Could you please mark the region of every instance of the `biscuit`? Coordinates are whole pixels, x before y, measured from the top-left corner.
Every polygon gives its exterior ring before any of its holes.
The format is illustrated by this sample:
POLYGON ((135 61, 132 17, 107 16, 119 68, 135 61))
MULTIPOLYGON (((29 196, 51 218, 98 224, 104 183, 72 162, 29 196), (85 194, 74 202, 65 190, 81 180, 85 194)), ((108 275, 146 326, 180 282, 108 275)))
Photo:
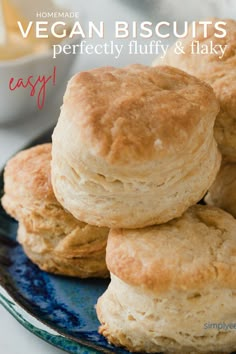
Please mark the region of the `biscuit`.
POLYGON ((205 202, 210 205, 213 205, 219 207, 232 214, 236 219, 236 163, 223 163, 215 181, 208 192, 207 196, 205 198, 205 202))
POLYGON ((213 182, 220 166, 220 156, 213 135, 214 122, 219 108, 212 88, 194 77, 174 68, 166 67, 153 68, 140 65, 132 65, 125 68, 101 68, 77 74, 70 80, 64 97, 64 101, 58 123, 53 134, 52 157, 52 182, 55 194, 59 202, 78 219, 93 225, 112 227, 137 228, 158 223, 159 224, 181 215, 187 208, 200 200, 213 182))
POLYGON ((107 290, 99 299, 96 309, 101 325, 99 331, 111 343, 118 346, 125 346, 129 351, 155 353, 159 352, 170 353, 230 353, 236 349, 235 321, 236 307, 236 220, 229 214, 220 209, 208 206, 197 205, 192 207, 181 217, 164 224, 136 230, 114 229, 109 232, 106 261, 111 274, 111 282, 107 290), (222 328, 222 323, 231 325, 231 329, 222 328))
POLYGON ((204 38, 202 25, 197 27, 197 36, 193 39, 191 30, 185 39, 181 40, 185 54, 174 54, 175 45, 170 49, 164 59, 158 59, 153 65, 170 65, 179 68, 203 80, 212 86, 219 102, 221 110, 217 117, 215 127, 215 136, 222 153, 228 161, 236 162, 236 69, 236 20, 222 20, 227 23, 227 35, 223 38, 218 38, 214 36, 215 31, 214 26, 215 22, 220 21, 217 19, 209 19, 213 22, 213 26, 208 26, 208 37, 204 38), (210 46, 211 42, 215 45, 227 46, 225 53, 221 59, 219 52, 215 54, 191 54, 191 44, 193 40, 198 42, 202 45, 210 46))
POLYGON ((105 251, 108 233, 108 229, 92 226, 75 219, 72 215, 65 211, 55 198, 51 184, 51 169, 50 165, 51 157, 51 144, 44 144, 26 150, 19 153, 7 163, 4 174, 4 195, 2 199, 2 204, 6 211, 19 222, 18 236, 18 240, 22 245, 27 256, 42 269, 49 272, 73 276, 77 276, 82 278, 98 276, 103 278, 109 274, 105 263, 105 251))

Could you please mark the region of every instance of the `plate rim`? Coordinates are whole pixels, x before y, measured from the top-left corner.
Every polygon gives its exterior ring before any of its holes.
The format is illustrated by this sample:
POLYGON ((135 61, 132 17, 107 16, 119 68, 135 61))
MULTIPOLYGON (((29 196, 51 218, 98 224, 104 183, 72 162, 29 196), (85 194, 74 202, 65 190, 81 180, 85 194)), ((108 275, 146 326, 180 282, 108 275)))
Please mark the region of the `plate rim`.
POLYGON ((71 354, 78 354, 77 348, 83 354, 96 354, 101 352, 89 347, 76 342, 71 339, 67 338, 57 330, 52 328, 36 317, 31 314, 21 305, 16 301, 13 298, 5 288, 0 285, 0 303, 15 320, 19 323, 26 329, 30 332, 49 344, 71 354), (65 349, 65 344, 74 346, 76 350, 69 350, 65 349), (36 326, 36 323, 40 324, 40 328, 36 326), (25 318, 28 316, 29 320, 25 318), (6 292, 8 296, 6 298, 6 292), (47 330, 50 329, 50 332, 47 330))

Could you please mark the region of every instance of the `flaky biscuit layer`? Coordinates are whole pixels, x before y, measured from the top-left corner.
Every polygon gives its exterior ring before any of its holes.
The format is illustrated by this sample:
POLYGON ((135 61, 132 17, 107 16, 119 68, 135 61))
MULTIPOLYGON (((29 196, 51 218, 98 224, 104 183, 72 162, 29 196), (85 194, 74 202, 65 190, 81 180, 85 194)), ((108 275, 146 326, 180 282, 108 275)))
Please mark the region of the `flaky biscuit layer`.
POLYGON ((44 270, 54 273, 83 277, 100 276, 107 276, 108 274, 105 262, 105 250, 108 233, 108 229, 89 225, 76 219, 59 204, 54 195, 51 183, 51 170, 50 166, 51 156, 51 144, 43 144, 21 152, 14 157, 7 163, 4 174, 4 195, 2 199, 2 205, 9 214, 19 221, 18 240, 31 260, 44 270))
POLYGON ((192 207, 181 217, 162 225, 158 225, 136 230, 120 229, 111 230, 108 239, 106 262, 111 274, 111 282, 105 293, 99 298, 96 309, 101 325, 99 329, 100 333, 106 337, 109 342, 117 346, 123 346, 132 352, 163 353, 230 353, 236 350, 235 322, 236 306, 236 220, 229 214, 215 207, 197 205, 192 207))
POLYGON ((220 156, 213 135, 213 127, 218 108, 218 104, 211 88, 197 79, 179 70, 168 67, 151 68, 140 65, 132 65, 124 69, 102 68, 75 75, 68 84, 60 117, 53 134, 52 163, 52 182, 55 194, 59 202, 78 219, 99 226, 137 228, 157 223, 162 223, 180 215, 189 207, 201 199, 213 182, 220 165, 220 156))

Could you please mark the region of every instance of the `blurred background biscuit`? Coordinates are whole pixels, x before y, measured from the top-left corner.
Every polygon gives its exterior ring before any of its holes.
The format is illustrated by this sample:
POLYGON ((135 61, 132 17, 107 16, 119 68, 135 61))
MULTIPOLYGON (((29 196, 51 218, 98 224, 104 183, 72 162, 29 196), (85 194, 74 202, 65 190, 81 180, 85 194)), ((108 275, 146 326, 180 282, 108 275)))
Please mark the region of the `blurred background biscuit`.
POLYGON ((231 213, 236 219, 236 163, 223 163, 215 181, 208 192, 207 196, 205 198, 205 202, 210 205, 214 205, 223 209, 231 213))
MULTIPOLYGON (((212 25, 208 25, 208 37, 204 39, 203 26, 198 24, 196 32, 198 34, 193 39, 193 34, 191 30, 185 39, 180 39, 185 53, 176 55, 175 50, 175 45, 170 49, 164 59, 158 58, 153 65, 170 65, 183 70, 203 80, 212 86, 219 102, 221 110, 217 117, 215 127, 215 136, 223 156, 230 161, 236 162, 236 69, 236 20, 213 18, 208 21, 212 21, 212 25), (221 38, 214 37, 216 32, 215 27, 216 21, 226 22, 226 27, 227 33, 225 37, 221 38), (207 54, 205 48, 205 54, 192 54, 192 42, 199 42, 199 47, 204 46, 209 48, 207 54), (210 45, 216 47, 216 52, 210 54, 210 45), (219 49, 219 45, 226 49, 223 56, 219 49)), ((195 44, 195 53, 196 51, 196 43, 195 44)))

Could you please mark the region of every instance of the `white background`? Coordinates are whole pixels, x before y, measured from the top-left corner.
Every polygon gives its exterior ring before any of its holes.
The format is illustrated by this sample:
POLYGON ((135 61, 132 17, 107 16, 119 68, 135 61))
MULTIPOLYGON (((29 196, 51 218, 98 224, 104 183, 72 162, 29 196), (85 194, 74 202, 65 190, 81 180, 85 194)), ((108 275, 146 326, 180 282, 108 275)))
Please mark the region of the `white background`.
MULTIPOLYGON (((68 5, 75 11, 79 11, 84 19, 91 20, 100 19, 105 21, 107 30, 107 35, 106 40, 112 39, 109 28, 115 20, 151 20, 170 19, 180 19, 188 17, 190 19, 198 18, 212 15, 236 17, 235 10, 233 6, 234 0, 217 1, 173 0, 152 1, 148 0, 73 0, 58 0, 58 2, 68 5), (158 6, 164 3, 161 14, 158 6)), ((0 126, 0 166, 2 167, 6 160, 13 154, 33 138, 49 127, 56 123, 59 114, 59 110, 66 85, 66 80, 54 96, 41 113, 33 114, 22 122, 6 127, 0 126)), ((4 354, 59 354, 63 352, 49 345, 26 330, 0 306, 0 351, 4 354)), ((122 66, 133 62, 137 62, 151 64, 153 57, 135 57, 124 55, 117 61, 111 57, 104 57, 84 56, 78 57, 75 65, 68 76, 75 72, 103 65, 115 65, 122 66)), ((35 7, 39 6, 40 1, 35 1, 35 7)))

